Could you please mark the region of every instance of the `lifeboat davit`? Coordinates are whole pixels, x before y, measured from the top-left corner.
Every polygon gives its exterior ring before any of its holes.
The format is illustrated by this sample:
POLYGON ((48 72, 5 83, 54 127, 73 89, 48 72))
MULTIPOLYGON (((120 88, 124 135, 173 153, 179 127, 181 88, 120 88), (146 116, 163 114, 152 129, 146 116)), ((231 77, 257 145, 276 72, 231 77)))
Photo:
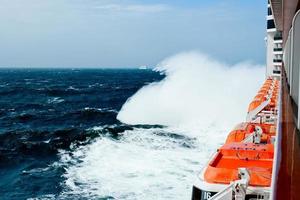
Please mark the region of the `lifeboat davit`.
POLYGON ((258 129, 259 129, 262 131, 261 138, 261 143, 272 143, 271 139, 275 136, 276 132, 276 128, 275 125, 271 124, 248 123, 247 123, 240 123, 231 131, 227 137, 226 142, 224 143, 229 144, 227 143, 241 142, 243 141, 252 134, 258 129))

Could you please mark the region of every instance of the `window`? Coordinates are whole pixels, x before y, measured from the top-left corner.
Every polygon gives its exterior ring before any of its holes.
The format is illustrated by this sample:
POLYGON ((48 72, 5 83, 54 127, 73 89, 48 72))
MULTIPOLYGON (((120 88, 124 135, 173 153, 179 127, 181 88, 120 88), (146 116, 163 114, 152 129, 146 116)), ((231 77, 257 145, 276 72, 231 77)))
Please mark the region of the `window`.
POLYGON ((279 47, 280 48, 274 48, 273 51, 278 52, 278 51, 282 51, 283 49, 279 47))
POLYGON ((273 18, 272 20, 268 20, 267 23, 267 29, 270 29, 275 28, 275 24, 273 18))
POLYGON ((269 16, 273 14, 272 13, 271 7, 268 7, 268 14, 269 16))
POLYGON ((282 62, 282 59, 273 59, 273 62, 282 62))
POLYGON ((280 74, 281 73, 280 70, 273 70, 273 74, 280 74))
POLYGON ((282 40, 282 33, 278 31, 277 31, 274 37, 274 40, 282 40))

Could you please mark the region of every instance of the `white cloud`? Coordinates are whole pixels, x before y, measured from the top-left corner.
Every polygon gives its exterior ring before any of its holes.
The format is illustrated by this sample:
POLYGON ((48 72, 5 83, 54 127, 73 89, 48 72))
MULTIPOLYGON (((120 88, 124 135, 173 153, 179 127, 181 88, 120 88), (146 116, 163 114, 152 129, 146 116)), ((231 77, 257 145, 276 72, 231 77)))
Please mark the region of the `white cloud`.
POLYGON ((164 4, 154 4, 150 5, 136 4, 127 5, 117 4, 105 4, 107 5, 102 5, 95 7, 98 9, 110 11, 122 12, 120 11, 127 12, 134 12, 151 13, 162 12, 170 9, 170 7, 164 4))

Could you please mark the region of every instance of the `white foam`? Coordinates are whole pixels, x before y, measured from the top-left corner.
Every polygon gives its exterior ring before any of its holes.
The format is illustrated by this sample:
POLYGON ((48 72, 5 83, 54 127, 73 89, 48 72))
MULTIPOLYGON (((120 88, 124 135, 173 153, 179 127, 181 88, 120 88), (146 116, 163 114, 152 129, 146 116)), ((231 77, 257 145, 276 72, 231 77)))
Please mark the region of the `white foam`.
POLYGON ((69 90, 79 91, 81 89, 77 88, 76 88, 72 86, 70 86, 66 89, 69 90))
MULTIPOLYGON (((115 140, 109 137, 103 137, 90 145, 76 150, 71 158, 66 154, 62 153, 62 162, 68 163, 72 160, 81 160, 77 164, 69 166, 65 175, 66 181, 66 189, 61 198, 76 195, 91 199, 111 196, 117 199, 183 199, 190 199, 192 185, 196 174, 201 168, 218 143, 209 144, 203 140, 192 138, 181 137, 177 138, 158 134, 171 132, 171 130, 163 129, 135 129, 125 132, 120 140, 115 140)), ((216 137, 220 137, 220 133, 210 134, 209 139, 214 141, 216 137)))
POLYGON ((119 113, 117 118, 121 121, 128 124, 158 124, 181 127, 188 129, 192 127, 200 128, 214 126, 220 128, 232 128, 236 123, 245 120, 248 104, 261 84, 264 78, 263 67, 258 65, 252 65, 248 63, 242 63, 232 66, 227 65, 212 59, 205 55, 195 52, 189 52, 176 55, 165 60, 158 65, 157 70, 166 74, 166 78, 158 83, 153 83, 146 86, 141 89, 126 102, 119 113))

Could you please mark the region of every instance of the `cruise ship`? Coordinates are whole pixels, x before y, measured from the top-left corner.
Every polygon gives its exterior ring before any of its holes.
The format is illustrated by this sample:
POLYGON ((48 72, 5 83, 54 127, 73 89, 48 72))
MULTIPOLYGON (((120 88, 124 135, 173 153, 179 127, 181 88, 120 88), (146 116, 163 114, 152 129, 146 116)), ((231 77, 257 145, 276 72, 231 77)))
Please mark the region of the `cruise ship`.
POLYGON ((237 124, 228 135, 226 140, 223 145, 218 148, 198 175, 192 189, 192 200, 239 200, 264 199, 293 200, 300 199, 300 109, 297 108, 300 104, 300 89, 299 85, 300 71, 300 0, 269 0, 267 4, 267 14, 266 18, 267 22, 266 41, 266 77, 265 81, 253 99, 249 104, 248 110, 245 114, 245 121, 237 124))

